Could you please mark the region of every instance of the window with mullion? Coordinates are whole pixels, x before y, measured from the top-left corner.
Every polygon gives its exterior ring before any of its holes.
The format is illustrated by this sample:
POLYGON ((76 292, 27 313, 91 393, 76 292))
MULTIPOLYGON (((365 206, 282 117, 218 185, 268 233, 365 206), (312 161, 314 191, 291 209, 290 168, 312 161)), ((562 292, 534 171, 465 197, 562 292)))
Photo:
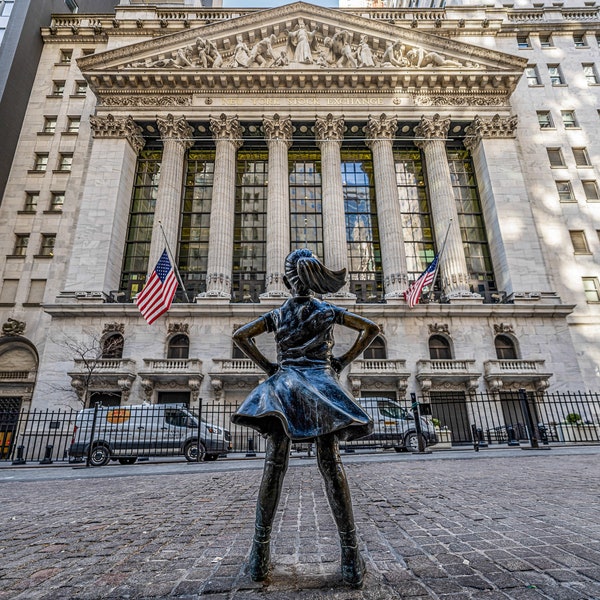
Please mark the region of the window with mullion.
POLYGON ((433 260, 435 255, 435 247, 432 229, 431 212, 426 192, 422 160, 420 150, 414 149, 395 149, 394 154, 396 183, 402 215, 403 234, 409 282, 417 279, 422 272, 433 260))
POLYGON ((132 299, 141 290, 146 279, 151 240, 156 198, 158 187, 162 157, 162 150, 154 149, 146 149, 141 151, 138 157, 131 204, 122 272, 120 289, 126 293, 128 299, 132 299))
POLYGON ((382 299, 383 291, 381 257, 375 191, 373 177, 373 165, 370 152, 362 149, 342 149, 341 162, 345 213, 350 289, 356 295, 359 302, 375 302, 382 299))
POLYGON ((268 172, 268 154, 266 150, 242 150, 238 152, 236 180, 236 190, 234 234, 232 302, 259 302, 259 295, 265 291, 266 255, 266 215, 268 172))
POLYGON ((193 149, 188 152, 187 162, 178 261, 179 269, 189 296, 195 296, 205 291, 210 223, 211 202, 214 178, 214 166, 215 152, 211 150, 199 150, 193 149))
POLYGON ((482 210, 478 193, 474 170, 469 153, 465 150, 449 149, 447 152, 462 238, 470 281, 474 292, 495 290, 496 286, 482 210))
POLYGON ((322 203, 321 170, 321 159, 319 150, 313 148, 305 150, 290 150, 288 155, 289 161, 290 226, 290 236, 291 250, 307 247, 321 260, 324 260, 323 245, 322 203))

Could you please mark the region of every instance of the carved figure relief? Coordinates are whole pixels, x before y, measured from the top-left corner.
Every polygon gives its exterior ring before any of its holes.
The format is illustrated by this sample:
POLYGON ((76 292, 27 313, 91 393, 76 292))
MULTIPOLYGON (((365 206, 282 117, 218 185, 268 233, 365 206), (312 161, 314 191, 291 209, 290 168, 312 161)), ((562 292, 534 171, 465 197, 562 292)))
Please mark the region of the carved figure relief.
POLYGON ((317 30, 308 31, 302 19, 298 22, 297 28, 293 31, 286 30, 288 44, 293 50, 293 60, 298 63, 305 64, 313 64, 312 50, 318 50, 318 43, 316 37, 317 30))
POLYGON ((22 335, 24 332, 26 327, 26 323, 12 318, 8 318, 6 322, 2 326, 2 336, 13 336, 22 335))

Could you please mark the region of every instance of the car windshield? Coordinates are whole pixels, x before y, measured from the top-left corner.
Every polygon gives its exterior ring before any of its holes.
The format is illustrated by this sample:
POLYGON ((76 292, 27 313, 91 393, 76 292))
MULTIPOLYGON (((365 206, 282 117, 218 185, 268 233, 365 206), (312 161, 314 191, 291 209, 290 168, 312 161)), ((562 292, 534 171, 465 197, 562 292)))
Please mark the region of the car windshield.
POLYGON ((399 419, 407 419, 408 416, 405 409, 390 402, 386 401, 378 401, 378 408, 382 415, 390 418, 399 419))

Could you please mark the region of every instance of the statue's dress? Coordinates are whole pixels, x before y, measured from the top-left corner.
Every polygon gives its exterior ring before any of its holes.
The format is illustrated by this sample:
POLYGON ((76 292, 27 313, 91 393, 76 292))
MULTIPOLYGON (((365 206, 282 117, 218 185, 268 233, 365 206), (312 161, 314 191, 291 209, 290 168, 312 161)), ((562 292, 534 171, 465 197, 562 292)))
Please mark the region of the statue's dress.
POLYGON ((251 427, 263 434, 268 434, 272 429, 273 419, 279 419, 289 438, 294 441, 310 441, 319 436, 335 432, 340 440, 351 440, 363 437, 372 432, 373 424, 369 417, 341 386, 336 373, 331 367, 334 323, 343 324, 345 310, 325 302, 309 297, 290 298, 279 308, 264 315, 267 330, 274 333, 278 351, 279 370, 251 392, 230 420, 234 423, 251 427))

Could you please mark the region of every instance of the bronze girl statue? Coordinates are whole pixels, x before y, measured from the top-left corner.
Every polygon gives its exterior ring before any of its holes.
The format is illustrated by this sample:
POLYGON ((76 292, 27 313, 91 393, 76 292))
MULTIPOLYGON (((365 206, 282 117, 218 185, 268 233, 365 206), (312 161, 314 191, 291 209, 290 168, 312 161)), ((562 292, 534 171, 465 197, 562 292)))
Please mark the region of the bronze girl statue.
POLYGON ((293 295, 283 305, 237 330, 234 334, 234 341, 257 365, 269 374, 269 378, 252 391, 232 417, 232 422, 254 428, 267 438, 264 471, 257 502, 255 532, 249 563, 252 580, 261 581, 267 577, 270 566, 270 534, 288 464, 291 441, 315 441, 318 466, 324 479, 329 503, 340 534, 342 579, 349 584, 359 588, 363 583, 365 567, 359 552, 350 494, 344 469, 340 459, 338 441, 355 439, 368 435, 374 427, 368 416, 339 383, 338 374, 365 350, 378 334, 379 327, 369 320, 328 303, 314 298, 310 292, 321 294, 337 292, 345 283, 345 270, 333 271, 328 269, 306 248, 289 253, 285 263, 285 282, 293 295), (332 357, 334 324, 344 325, 360 333, 349 351, 336 358, 332 357), (255 335, 274 332, 278 354, 278 364, 271 363, 259 350, 254 341, 255 335))

